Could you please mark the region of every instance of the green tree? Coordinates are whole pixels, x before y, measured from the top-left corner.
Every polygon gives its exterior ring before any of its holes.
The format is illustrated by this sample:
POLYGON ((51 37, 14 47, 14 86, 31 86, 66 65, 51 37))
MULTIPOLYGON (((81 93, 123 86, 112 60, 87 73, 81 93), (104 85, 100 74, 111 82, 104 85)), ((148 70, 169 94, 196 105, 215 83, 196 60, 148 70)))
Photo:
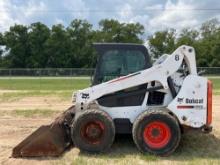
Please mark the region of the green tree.
POLYGON ((4 34, 0 33, 0 66, 4 66, 3 65, 4 60, 2 56, 3 56, 3 50, 4 52, 3 47, 4 44, 3 39, 3 35, 4 34))
POLYGON ((47 62, 46 66, 50 68, 64 68, 68 66, 68 60, 70 52, 71 43, 70 38, 67 33, 63 25, 59 24, 57 25, 52 26, 50 38, 47 40, 45 49, 45 53, 48 57, 47 58, 47 62))
POLYGON ((219 21, 216 19, 211 19, 202 24, 200 31, 201 34, 201 38, 198 44, 200 45, 199 51, 200 49, 199 57, 200 55, 199 62, 199 66, 220 66, 220 61, 219 63, 220 57, 220 52, 218 51, 220 35, 219 36, 220 31, 219 26, 219 21), (201 60, 202 62, 202 63, 200 62, 201 60))
MULTIPOLYGON (((28 27, 23 25, 13 25, 8 31, 3 34, 0 33, 0 45, 4 45, 7 51, 7 55, 2 56, 3 52, 1 48, 0 53, 0 66, 4 67, 23 68, 27 67, 31 68, 36 67, 40 68, 51 67, 94 67, 96 60, 96 55, 92 45, 93 42, 113 42, 136 43, 143 43, 142 37, 144 32, 144 27, 138 23, 120 23, 119 21, 111 19, 104 19, 99 22, 99 29, 95 30, 93 29, 91 24, 85 20, 74 19, 66 29, 61 25, 54 25, 51 29, 39 22, 32 24, 28 27)), ((196 30, 192 29, 184 29, 177 33, 174 29, 170 29, 156 32, 148 38, 148 42, 151 55, 156 58, 165 53, 172 53, 179 45, 189 45, 194 47, 197 55, 196 57, 198 66, 220 66, 220 25, 218 19, 213 19, 202 24, 201 28, 196 30)))
POLYGON ((91 67, 93 63, 94 59, 93 54, 92 44, 93 40, 93 34, 92 25, 90 24, 85 20, 80 20, 76 19, 71 22, 67 29, 68 37, 69 35, 71 44, 70 46, 70 52, 68 56, 68 63, 67 67, 76 67, 74 68, 83 67, 91 67))
POLYGON ((217 31, 218 33, 219 29, 219 23, 218 19, 214 18, 214 19, 209 20, 203 23, 200 30, 201 30, 201 34, 203 38, 213 38, 215 35, 217 31))
POLYGON ((29 38, 30 50, 30 55, 28 59, 27 67, 34 68, 43 68, 48 66, 46 66, 48 59, 49 54, 44 53, 48 51, 46 51, 46 43, 50 36, 50 29, 45 25, 39 22, 35 23, 33 23, 29 28, 29 35, 28 33, 29 38))
POLYGON ((121 23, 116 20, 107 20, 107 19, 100 21, 100 30, 93 30, 91 24, 85 20, 74 19, 71 23, 66 29, 61 25, 55 25, 50 29, 45 25, 39 22, 34 23, 27 27, 22 25, 16 25, 10 28, 10 30, 3 35, 4 36, 0 35, 0 44, 2 39, 4 44, 9 52, 9 53, 1 60, 5 62, 0 63, 0 66, 26 68, 24 67, 33 68, 58 67, 94 67, 96 60, 96 54, 92 46, 92 42, 120 42, 141 43, 143 42, 140 37, 144 32, 144 28, 141 24, 137 23, 133 24, 134 23, 125 24, 127 23, 121 23))
POLYGON ((142 36, 144 32, 144 26, 138 23, 120 23, 119 21, 111 19, 110 20, 106 19, 99 21, 100 31, 99 29, 96 33, 96 40, 100 42, 115 42, 134 43, 143 43, 143 40, 139 37, 142 36))
POLYGON ((156 58, 157 58, 165 53, 171 53, 175 50, 176 46, 175 43, 176 31, 174 29, 170 29, 170 30, 161 31, 157 32, 153 35, 149 37, 148 41, 149 43, 150 51, 153 57, 156 58))
POLYGON ((4 58, 5 62, 3 63, 6 64, 2 67, 21 68, 25 68, 27 63, 27 59, 29 55, 29 48, 28 33, 28 29, 26 26, 20 25, 15 25, 11 27, 10 26, 10 30, 4 34, 3 41, 4 45, 5 45, 7 50, 10 51, 9 55, 4 58))
POLYGON ((179 37, 177 37, 177 46, 184 45, 190 45, 192 46, 196 43, 199 36, 199 32, 195 30, 191 30, 191 29, 186 28, 184 29, 180 32, 179 37))
POLYGON ((207 60, 201 57, 202 53, 200 52, 202 51, 201 46, 199 43, 200 39, 199 41, 200 34, 199 31, 188 28, 186 28, 182 30, 181 31, 176 40, 177 44, 176 42, 176 48, 182 45, 188 45, 194 47, 196 52, 197 65, 200 66, 206 65, 207 61, 207 60))
POLYGON ((212 19, 202 24, 201 28, 197 30, 193 29, 182 29, 179 33, 175 33, 175 30, 169 30, 156 32, 154 35, 150 36, 148 40, 151 53, 156 58, 164 53, 170 53, 174 51, 178 46, 183 45, 187 45, 192 46, 196 49, 197 66, 203 67, 212 66, 220 66, 220 32, 219 21, 216 19, 212 19))

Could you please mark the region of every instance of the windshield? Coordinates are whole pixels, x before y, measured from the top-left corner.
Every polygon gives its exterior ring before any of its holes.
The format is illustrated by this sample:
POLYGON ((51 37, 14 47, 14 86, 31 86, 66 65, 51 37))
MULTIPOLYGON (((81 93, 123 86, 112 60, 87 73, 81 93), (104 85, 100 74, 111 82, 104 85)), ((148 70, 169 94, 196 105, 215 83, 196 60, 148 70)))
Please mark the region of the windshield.
POLYGON ((101 82, 105 82, 120 76, 128 75, 128 74, 136 72, 145 68, 145 58, 144 54, 140 51, 136 50, 109 50, 104 53, 101 59, 100 73, 99 80, 101 82))

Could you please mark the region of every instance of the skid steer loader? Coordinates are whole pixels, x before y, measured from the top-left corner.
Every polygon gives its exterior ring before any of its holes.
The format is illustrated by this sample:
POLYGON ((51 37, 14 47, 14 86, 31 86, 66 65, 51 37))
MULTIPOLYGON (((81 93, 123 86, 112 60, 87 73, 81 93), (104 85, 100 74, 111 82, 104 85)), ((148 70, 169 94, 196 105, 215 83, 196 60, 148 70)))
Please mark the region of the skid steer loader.
POLYGON ((74 146, 84 151, 95 153, 105 151, 110 148, 114 140, 115 134, 132 134, 134 142, 139 150, 144 153, 146 152, 162 156, 166 156, 172 153, 178 146, 181 138, 181 134, 187 129, 191 128, 200 130, 204 132, 210 132, 212 129, 211 125, 212 119, 212 83, 204 77, 199 76, 197 72, 195 56, 195 50, 191 47, 183 45, 178 48, 170 55, 167 54, 163 55, 152 64, 146 48, 142 45, 130 44, 94 44, 99 56, 94 76, 91 87, 78 91, 73 94, 73 105, 67 110, 57 117, 54 122, 47 126, 42 126, 13 149, 12 157, 58 156, 68 149, 74 146))

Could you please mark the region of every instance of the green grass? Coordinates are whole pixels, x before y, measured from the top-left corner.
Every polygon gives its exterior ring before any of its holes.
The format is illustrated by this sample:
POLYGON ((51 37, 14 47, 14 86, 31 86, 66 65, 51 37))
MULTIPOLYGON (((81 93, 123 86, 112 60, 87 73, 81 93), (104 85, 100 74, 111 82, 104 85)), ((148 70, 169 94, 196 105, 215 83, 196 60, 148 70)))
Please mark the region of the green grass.
MULTIPOLYGON (((88 87, 90 84, 90 79, 88 78, 62 78, 63 77, 57 78, 46 78, 48 77, 40 78, 27 78, 23 77, 25 78, 4 78, 0 79, 0 90, 16 90, 35 91, 66 91, 70 90, 72 91, 82 89, 88 87)), ((208 78, 213 82, 214 86, 214 90, 220 90, 220 77, 218 78, 208 78)), ((36 92, 36 94, 38 93, 40 92, 36 92)))
POLYGON ((90 84, 90 80, 88 79, 71 79, 59 78, 61 79, 47 78, 39 78, 31 79, 27 78, 21 79, 11 78, 5 79, 0 79, 0 89, 5 90, 54 90, 76 90, 88 87, 90 84))
POLYGON ((213 83, 213 91, 214 95, 220 95, 220 77, 218 78, 209 78, 213 83))
POLYGON ((60 97, 62 101, 63 100, 70 99, 74 91, 88 87, 90 84, 90 79, 88 78, 61 78, 63 77, 57 78, 47 78, 49 77, 41 78, 28 78, 22 77, 24 78, 1 78, 0 81, 0 90, 17 90, 14 92, 6 92, 1 94, 0 97, 0 102, 11 101, 15 101, 25 97, 38 96, 55 96, 60 97))
POLYGON ((107 164, 122 165, 120 164, 127 165, 156 164, 187 164, 194 165, 201 164, 199 165, 214 164, 220 164, 220 142, 219 138, 212 134, 204 134, 200 132, 190 132, 183 135, 181 140, 180 145, 174 153, 168 157, 161 157, 148 154, 142 154, 138 151, 133 142, 131 135, 128 135, 120 137, 116 137, 116 138, 114 143, 108 152, 96 155, 97 154, 89 154, 82 152, 77 152, 77 149, 73 149, 69 151, 67 151, 65 155, 58 159, 55 164, 64 164, 81 165, 85 165, 94 164, 103 165, 107 164))
POLYGON ((213 83, 214 90, 220 90, 220 77, 218 78, 210 78, 210 79, 213 83))

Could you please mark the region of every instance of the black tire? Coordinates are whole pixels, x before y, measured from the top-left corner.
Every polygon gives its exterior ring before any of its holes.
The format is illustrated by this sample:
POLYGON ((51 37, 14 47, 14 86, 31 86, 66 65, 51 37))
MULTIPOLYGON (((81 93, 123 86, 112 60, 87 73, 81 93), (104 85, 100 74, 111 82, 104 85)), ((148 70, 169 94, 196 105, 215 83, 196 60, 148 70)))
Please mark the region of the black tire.
POLYGON ((178 147, 181 137, 181 131, 177 120, 172 116, 165 110, 150 110, 152 111, 147 111, 138 116, 133 125, 132 133, 133 135, 133 139, 137 147, 141 152, 146 153, 146 152, 157 155, 162 156, 167 156, 174 152, 177 147, 178 147))
POLYGON ((115 134, 115 127, 112 119, 106 112, 99 110, 87 110, 78 116, 76 120, 74 121, 73 122, 71 129, 71 136, 74 143, 76 147, 83 151, 89 152, 92 153, 96 153, 103 152, 110 148, 114 140, 115 134))

